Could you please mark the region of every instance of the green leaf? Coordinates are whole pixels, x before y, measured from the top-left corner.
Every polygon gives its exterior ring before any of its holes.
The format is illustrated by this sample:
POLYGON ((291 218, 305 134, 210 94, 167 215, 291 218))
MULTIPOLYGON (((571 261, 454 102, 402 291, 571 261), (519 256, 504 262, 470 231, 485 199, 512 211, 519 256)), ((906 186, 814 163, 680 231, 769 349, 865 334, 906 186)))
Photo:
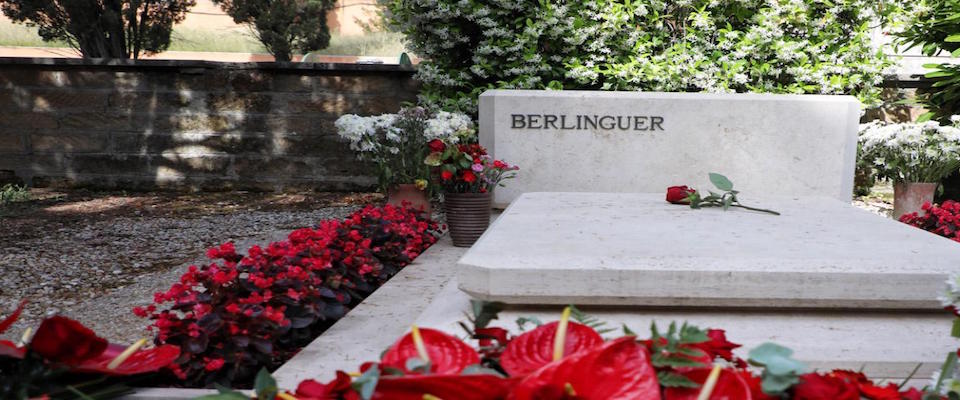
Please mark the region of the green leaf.
POLYGON ((259 400, 273 400, 276 396, 278 389, 276 381, 267 370, 266 368, 262 368, 255 377, 254 386, 254 390, 259 400))
POLYGON ((953 34, 951 35, 946 37, 944 41, 949 43, 953 43, 960 42, 960 34, 953 34))
POLYGON ((960 338, 960 318, 955 318, 953 322, 951 333, 951 336, 955 337, 960 338))
POLYGON ((709 178, 711 182, 719 189, 725 191, 729 191, 733 189, 733 184, 728 178, 723 175, 716 173, 709 173, 709 178))
POLYGON ((656 375, 660 384, 665 387, 699 388, 700 385, 686 377, 678 374, 665 371, 661 371, 656 375))
POLYGON ((792 358, 793 350, 776 344, 767 342, 751 350, 748 356, 751 363, 765 367, 766 371, 778 375, 783 375, 792 373, 799 374, 804 372, 806 368, 804 364, 792 358))
POLYGON ((377 365, 373 365, 365 372, 351 383, 351 387, 358 392, 363 400, 369 400, 372 398, 380 377, 379 369, 377 365))
POLYGON ((532 317, 519 317, 516 319, 516 323, 522 332, 524 330, 527 323, 531 323, 538 327, 543 325, 543 322, 539 318, 530 316, 532 317))
POLYGON ((431 365, 430 361, 424 360, 418 357, 411 357, 406 360, 405 365, 406 370, 416 372, 429 373, 431 365))
POLYGON ((625 324, 623 324, 622 327, 623 331, 625 336, 637 336, 637 334, 633 331, 625 324))
POLYGON ((930 121, 936 114, 937 113, 931 111, 920 115, 917 119, 916 122, 920 123, 930 121))
POLYGON ((496 370, 491 368, 484 367, 479 364, 475 364, 465 367, 461 373, 461 375, 492 375, 504 378, 507 378, 503 374, 496 370))
POLYGON ((481 329, 487 327, 490 321, 498 319, 498 315, 505 307, 504 303, 498 302, 490 302, 478 300, 471 300, 471 304, 473 311, 474 319, 473 317, 474 328, 481 329))
POLYGON ((765 373, 762 376, 761 388, 763 392, 772 395, 776 395, 784 392, 795 384, 799 382, 799 378, 796 374, 782 375, 777 375, 765 373))

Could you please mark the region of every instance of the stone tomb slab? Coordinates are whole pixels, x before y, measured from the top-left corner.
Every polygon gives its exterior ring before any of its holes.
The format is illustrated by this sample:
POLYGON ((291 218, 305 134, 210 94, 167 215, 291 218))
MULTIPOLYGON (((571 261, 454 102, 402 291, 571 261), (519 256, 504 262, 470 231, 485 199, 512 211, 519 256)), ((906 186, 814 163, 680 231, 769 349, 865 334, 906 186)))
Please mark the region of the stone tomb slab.
POLYGON ((495 192, 495 204, 506 205, 525 192, 553 191, 576 192, 657 192, 678 182, 704 187, 708 172, 721 172, 728 175, 746 193, 776 193, 784 195, 819 195, 849 201, 852 192, 861 104, 852 96, 630 92, 604 91, 491 90, 483 93, 479 100, 479 141, 495 157, 520 166, 519 176, 495 192))
POLYGON ((781 308, 850 308, 936 310, 942 308, 935 298, 948 274, 960 271, 960 244, 899 222, 878 216, 829 197, 774 197, 757 199, 741 193, 741 200, 749 205, 781 211, 781 217, 738 209, 697 209, 666 203, 662 194, 580 193, 526 193, 517 199, 458 262, 459 287, 475 298, 517 304, 557 304, 781 308))

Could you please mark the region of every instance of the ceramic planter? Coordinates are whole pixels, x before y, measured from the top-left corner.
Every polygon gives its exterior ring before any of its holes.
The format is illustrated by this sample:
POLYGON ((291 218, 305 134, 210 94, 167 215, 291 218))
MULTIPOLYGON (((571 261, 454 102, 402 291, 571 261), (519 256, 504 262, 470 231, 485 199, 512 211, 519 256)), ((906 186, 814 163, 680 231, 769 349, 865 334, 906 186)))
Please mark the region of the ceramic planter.
POLYGON ((493 195, 489 193, 445 193, 443 207, 446 214, 447 222, 454 247, 471 247, 489 226, 493 195))
POLYGON ((387 203, 396 206, 406 206, 414 209, 424 211, 428 216, 432 213, 430 199, 425 191, 420 189, 414 184, 400 184, 392 187, 388 190, 387 199, 387 203))
POLYGON ((920 212, 922 205, 926 202, 933 202, 938 183, 899 182, 894 184, 894 206, 893 217, 898 220, 902 215, 914 212, 920 212))

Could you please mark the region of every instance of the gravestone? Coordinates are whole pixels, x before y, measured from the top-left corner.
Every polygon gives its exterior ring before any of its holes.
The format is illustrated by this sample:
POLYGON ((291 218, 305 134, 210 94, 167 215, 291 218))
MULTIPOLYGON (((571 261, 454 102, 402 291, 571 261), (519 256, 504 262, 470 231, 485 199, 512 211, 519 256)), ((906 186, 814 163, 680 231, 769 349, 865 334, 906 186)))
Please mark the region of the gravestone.
POLYGON ((726 212, 719 208, 692 209, 688 206, 666 203, 663 194, 579 193, 527 193, 515 200, 458 263, 460 288, 476 298, 518 304, 592 304, 622 306, 662 306, 917 310, 942 310, 936 298, 949 274, 960 272, 960 244, 922 230, 860 210, 844 202, 829 197, 751 197, 749 193, 739 195, 744 203, 781 212, 780 216, 734 209, 726 212))
POLYGON ((860 104, 851 96, 671 93, 584 91, 491 90, 480 95, 479 140, 494 157, 521 166, 520 175, 495 191, 495 204, 506 205, 522 193, 545 191, 608 192, 659 192, 672 185, 683 184, 705 186, 708 172, 718 172, 730 177, 744 192, 786 195, 821 195, 849 201, 852 195, 860 104))

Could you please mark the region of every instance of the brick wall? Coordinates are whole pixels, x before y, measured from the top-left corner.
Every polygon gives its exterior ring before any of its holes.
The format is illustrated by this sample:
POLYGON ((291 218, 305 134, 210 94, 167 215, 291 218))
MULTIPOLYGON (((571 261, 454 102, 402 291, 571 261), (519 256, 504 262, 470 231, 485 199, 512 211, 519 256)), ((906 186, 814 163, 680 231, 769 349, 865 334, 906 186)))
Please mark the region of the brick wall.
POLYGON ((375 182, 370 168, 359 163, 346 144, 337 137, 333 122, 344 113, 367 115, 398 111, 402 102, 415 100, 417 89, 410 67, 382 65, 261 63, 214 63, 210 62, 0 58, 0 181, 16 180, 38 186, 79 186, 126 189, 149 189, 162 188, 211 190, 230 189, 278 190, 295 187, 328 190, 358 190, 371 188, 375 182))

